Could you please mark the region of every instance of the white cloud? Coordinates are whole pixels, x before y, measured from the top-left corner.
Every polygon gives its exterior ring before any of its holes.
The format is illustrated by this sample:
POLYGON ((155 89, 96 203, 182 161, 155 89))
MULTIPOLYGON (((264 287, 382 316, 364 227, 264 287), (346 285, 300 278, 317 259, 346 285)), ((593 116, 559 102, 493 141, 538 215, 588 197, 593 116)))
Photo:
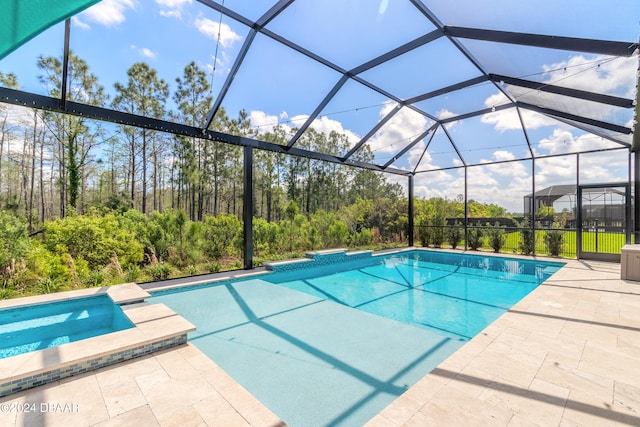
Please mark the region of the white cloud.
POLYGON ((80 14, 79 17, 86 21, 93 22, 108 27, 117 26, 126 20, 125 14, 128 9, 135 9, 135 0, 103 0, 80 14))
POLYGON ((180 19, 181 17, 182 16, 180 11, 174 10, 164 11, 166 10, 161 10, 160 13, 160 15, 168 18, 175 18, 180 19))
POLYGON ((588 151, 603 148, 603 142, 600 137, 590 134, 582 134, 576 138, 569 130, 557 128, 548 137, 540 140, 535 148, 536 153, 545 154, 560 154, 570 152, 588 151))
POLYGON ((75 26, 84 30, 87 30, 91 28, 92 27, 88 24, 84 22, 76 15, 71 18, 71 20, 74 25, 75 26))
MULTIPOLYGON (((254 110, 249 113, 249 117, 251 125, 256 131, 260 133, 273 132, 274 128, 278 126, 289 136, 293 128, 298 127, 305 123, 309 116, 307 115, 297 115, 289 118, 288 112, 284 111, 278 116, 274 115, 270 115, 262 111, 254 110)), ((341 122, 323 116, 314 120, 310 125, 315 131, 329 135, 333 131, 347 136, 351 145, 353 145, 361 139, 356 133, 344 128, 341 122)))
MULTIPOLYGON (((278 125, 280 121, 278 116, 268 114, 262 111, 252 110, 249 114, 249 118, 251 125, 256 131, 260 133, 273 132, 274 128, 278 125)), ((291 127, 283 123, 281 126, 289 134, 291 127)))
MULTIPOLYGON (((321 117, 314 119, 310 126, 312 128, 316 131, 328 135, 332 132, 344 135, 347 137, 351 146, 355 145, 361 138, 356 133, 344 128, 341 122, 329 118, 325 116, 321 116, 321 117)), ((289 120, 296 126, 300 126, 305 123, 309 116, 307 115, 298 115, 290 118, 289 120)))
MULTIPOLYGON (((572 57, 565 61, 543 66, 544 78, 541 83, 551 84, 599 93, 608 94, 630 98, 635 94, 637 57, 611 59, 605 56, 586 57, 582 55, 572 57)), ((546 106, 571 113, 606 121, 614 120, 619 111, 616 107, 560 96, 517 86, 507 85, 504 87, 515 99, 536 105, 546 106)), ((516 108, 512 108, 483 115, 481 119, 483 123, 494 125, 496 130, 501 131, 520 129, 521 125, 516 108)), ((520 109, 523 119, 528 129, 535 129, 547 126, 558 125, 556 121, 540 114, 524 109, 520 109)), ((489 108, 501 105, 508 101, 502 93, 497 93, 485 99, 485 106, 489 108)))
POLYGON ((183 7, 187 4, 191 4, 193 0, 155 0, 156 4, 157 4, 162 8, 160 12, 162 16, 170 18, 176 18, 180 19, 182 16, 182 11, 183 7))
POLYGON ((186 4, 191 4, 193 0, 155 0, 155 1, 158 5, 166 7, 170 9, 174 9, 183 7, 186 4))
MULTIPOLYGON (((522 125, 516 108, 514 107, 485 114, 481 118, 482 123, 493 125, 495 129, 500 132, 522 129, 522 125)), ((536 129, 541 127, 554 125, 558 122, 538 113, 524 109, 519 109, 523 120, 527 129, 536 129)), ((488 108, 492 106, 490 98, 485 103, 488 108)))
MULTIPOLYGON (((457 116, 458 114, 457 114, 445 109, 443 109, 436 112, 436 116, 440 119, 445 119, 457 116)), ((455 126, 460 123, 459 119, 458 121, 453 121, 446 124, 445 125, 446 128, 450 130, 451 129, 455 126)))
POLYGON ((151 50, 147 48, 142 47, 140 48, 134 44, 132 44, 131 46, 130 44, 130 49, 134 50, 139 54, 144 57, 152 59, 156 57, 156 53, 151 50))
POLYGON ((519 162, 510 162, 516 159, 515 155, 511 152, 504 150, 499 150, 492 153, 492 159, 482 159, 479 163, 487 163, 486 167, 493 173, 500 176, 510 177, 514 178, 519 177, 527 177, 531 171, 525 166, 529 163, 519 162), (494 162, 504 162, 502 163, 492 163, 494 162))
MULTIPOLYGON (((395 153, 399 151, 425 131, 433 123, 422 115, 408 108, 404 107, 391 118, 368 142, 371 149, 374 153, 395 153)), ((396 107, 396 103, 390 102, 384 105, 379 114, 382 119, 396 107)))
POLYGON ((613 94, 630 98, 634 95, 635 82, 638 61, 636 56, 611 58, 606 56, 587 57, 579 55, 570 58, 569 60, 544 66, 544 71, 547 77, 542 83, 556 84, 577 89, 606 94, 613 94))
POLYGON ((156 53, 151 50, 147 48, 141 48, 140 51, 143 56, 150 58, 154 58, 156 57, 156 53))
POLYGON ((194 20, 194 23, 197 29, 207 37, 213 40, 218 40, 218 33, 219 35, 219 41, 221 46, 227 48, 232 47, 234 42, 242 39, 242 37, 233 31, 230 26, 223 22, 220 26, 218 22, 205 18, 199 18, 194 20))

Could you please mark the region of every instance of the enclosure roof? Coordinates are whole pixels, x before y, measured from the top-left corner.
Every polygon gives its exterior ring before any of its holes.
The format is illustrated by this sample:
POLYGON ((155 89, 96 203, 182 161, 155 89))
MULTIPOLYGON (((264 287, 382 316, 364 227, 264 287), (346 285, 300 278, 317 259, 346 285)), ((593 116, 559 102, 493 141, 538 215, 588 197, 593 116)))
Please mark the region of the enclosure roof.
MULTIPOLYGON (((575 194, 577 186, 575 185, 555 185, 548 187, 535 192, 536 197, 542 197, 563 196, 569 194, 575 194)), ((524 197, 531 197, 531 194, 530 194, 524 197)))
MULTIPOLYGON (((96 16, 116 18, 117 14, 138 13, 140 25, 129 27, 122 21, 115 28, 129 37, 132 50, 145 33, 160 29, 158 50, 165 56, 168 71, 164 79, 171 82, 191 59, 211 70, 213 100, 207 120, 197 124, 136 116, 112 109, 51 98, 35 90, 0 88, 1 101, 193 136, 406 175, 466 166, 632 147, 636 119, 639 15, 637 0, 604 1, 510 0, 477 1, 371 0, 281 0, 277 1, 205 0, 106 0, 77 15, 96 1, 0 0, 3 10, 12 11, 0 17, 0 68, 20 51, 19 46, 56 23, 73 16, 69 50, 82 51, 81 41, 90 45, 85 52, 109 53, 107 67, 129 68, 132 59, 120 55, 116 35, 92 38, 87 29, 101 25, 96 16), (230 115, 245 109, 255 132, 251 138, 214 131, 215 118, 224 112, 230 115), (349 138, 346 148, 314 143, 313 132, 338 132, 349 138), (285 141, 275 142, 268 136, 281 130, 286 135, 285 141), (179 33, 175 30, 178 20, 187 21, 192 25, 179 33), (111 15, 98 15, 99 8, 107 9, 111 15)), ((149 60, 160 57, 150 48, 149 60)))

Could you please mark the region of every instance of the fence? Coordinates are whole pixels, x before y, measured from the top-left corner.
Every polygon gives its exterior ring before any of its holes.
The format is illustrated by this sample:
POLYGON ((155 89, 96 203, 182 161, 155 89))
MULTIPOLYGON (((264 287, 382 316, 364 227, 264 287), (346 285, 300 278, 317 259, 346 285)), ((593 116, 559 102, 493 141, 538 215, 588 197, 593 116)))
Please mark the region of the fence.
MULTIPOLYGON (((531 228, 513 227, 478 226, 468 226, 465 240, 465 226, 427 226, 421 225, 415 227, 416 231, 414 238, 416 245, 450 248, 461 248, 508 253, 534 255, 549 255, 570 258, 576 258, 576 230, 569 228, 552 228, 536 229, 535 233, 531 228)), ((618 242, 619 238, 617 234, 608 241, 618 242)), ((603 233, 600 233, 599 240, 595 241, 603 242, 603 233)), ((583 247, 590 242, 584 242, 585 232, 583 235, 583 247)), ((622 241, 625 233, 621 233, 622 241)))

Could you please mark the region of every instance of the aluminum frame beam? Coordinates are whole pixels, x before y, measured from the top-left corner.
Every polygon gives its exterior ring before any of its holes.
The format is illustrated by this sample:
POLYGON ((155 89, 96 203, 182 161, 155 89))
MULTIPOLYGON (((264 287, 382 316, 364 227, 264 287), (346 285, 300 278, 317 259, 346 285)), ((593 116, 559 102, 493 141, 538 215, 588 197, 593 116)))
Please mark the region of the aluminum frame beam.
POLYGON ((488 76, 483 75, 478 77, 474 78, 438 89, 427 93, 410 98, 406 99, 405 102, 407 104, 412 104, 443 95, 453 92, 491 80, 488 76))
POLYGON ((624 126, 614 124, 594 119, 592 119, 553 109, 537 106, 531 104, 518 101, 516 102, 516 106, 543 114, 557 117, 569 120, 598 128, 604 129, 619 133, 628 135, 632 133, 632 130, 624 126))
POLYGON ((308 118, 303 125, 299 127, 296 133, 287 144, 288 147, 292 147, 318 116, 335 95, 349 79, 348 75, 343 75, 341 78, 332 89, 325 97, 322 101, 308 118))
MULTIPOLYGON (((434 138, 437 131, 437 128, 436 128, 429 139, 429 140, 425 146, 425 147, 412 172, 413 172, 414 176, 419 166, 431 143, 434 138)), ((442 126, 438 124, 437 124, 437 126, 442 126)))
POLYGON ((625 98, 603 94, 582 90, 559 86, 551 84, 538 82, 496 74, 490 74, 489 79, 495 82, 499 82, 525 88, 566 96, 608 105, 624 108, 631 108, 633 105, 633 100, 625 98))
POLYGON ((456 38, 470 39, 543 48, 599 54, 613 56, 623 56, 627 57, 632 56, 635 51, 638 47, 638 43, 632 43, 569 37, 524 33, 492 30, 452 26, 443 26, 444 34, 456 38))
POLYGON ((345 160, 349 159, 353 154, 359 150, 364 143, 369 139, 381 128, 403 107, 398 103, 391 112, 390 112, 371 129, 355 146, 351 148, 348 152, 343 158, 345 160))
POLYGON ((349 166, 353 166, 376 171, 382 171, 404 176, 410 175, 409 171, 393 168, 382 169, 380 165, 359 161, 354 161, 323 153, 292 147, 288 150, 286 146, 242 136, 228 134, 211 130, 128 113, 107 108, 67 101, 65 107, 61 107, 59 99, 12 89, 0 87, 0 102, 32 108, 84 117, 101 121, 142 128, 225 143, 240 146, 247 146, 262 150, 285 154, 349 166))
POLYGON ((442 31, 436 29, 407 43, 389 51, 349 71, 349 75, 357 75, 370 69, 389 61, 410 51, 433 41, 443 36, 442 31))
POLYGON ((430 132, 435 131, 440 124, 436 123, 431 126, 425 131, 404 148, 393 156, 388 162, 383 165, 383 168, 387 168, 401 157, 418 143, 422 140, 427 137, 430 132))

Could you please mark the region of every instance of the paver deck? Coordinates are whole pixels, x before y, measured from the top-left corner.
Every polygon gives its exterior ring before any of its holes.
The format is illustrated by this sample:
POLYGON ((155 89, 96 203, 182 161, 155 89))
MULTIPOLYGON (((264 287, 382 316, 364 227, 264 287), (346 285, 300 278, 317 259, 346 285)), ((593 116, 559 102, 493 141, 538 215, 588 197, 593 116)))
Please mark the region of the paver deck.
MULTIPOLYGON (((620 265, 600 262, 569 261, 566 266, 407 391, 368 423, 369 427, 406 425, 525 426, 543 425, 563 426, 640 425, 640 282, 620 281, 620 265)), ((276 426, 285 424, 196 348, 189 344, 184 346, 33 389, 0 399, 0 425, 41 426, 142 425, 146 426, 235 425, 276 426)))
POLYGON ((8 396, 0 400, 0 426, 137 426, 141 427, 164 426, 284 426, 281 420, 238 384, 194 346, 189 344, 161 352, 8 396))

